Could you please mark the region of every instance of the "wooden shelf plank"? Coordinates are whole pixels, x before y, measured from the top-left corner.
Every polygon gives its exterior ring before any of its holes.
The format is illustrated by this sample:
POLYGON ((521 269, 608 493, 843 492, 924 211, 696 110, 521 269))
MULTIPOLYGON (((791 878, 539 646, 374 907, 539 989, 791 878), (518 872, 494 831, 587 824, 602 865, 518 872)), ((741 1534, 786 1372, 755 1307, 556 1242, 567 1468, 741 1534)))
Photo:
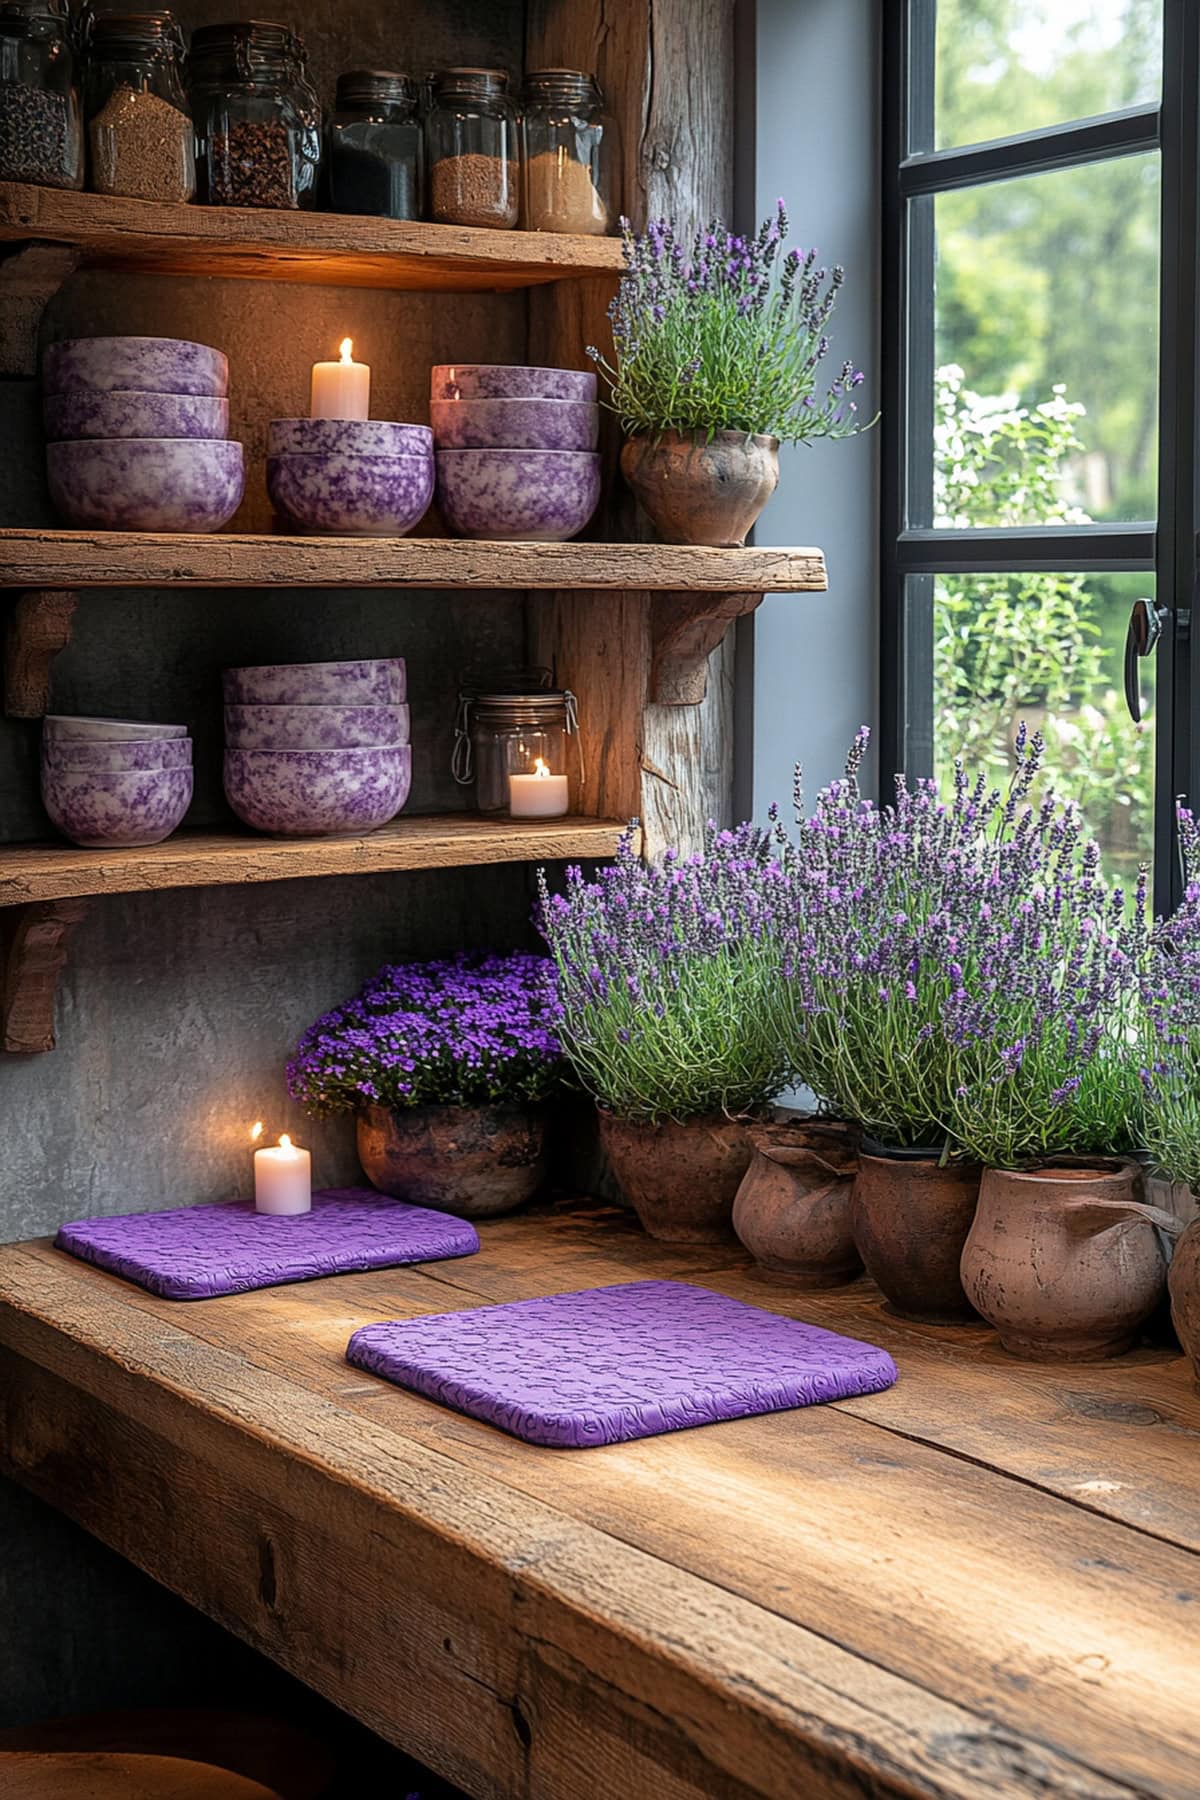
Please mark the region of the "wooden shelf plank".
POLYGON ((624 827, 615 822, 579 817, 523 824, 483 819, 474 814, 402 818, 369 836, 348 838, 275 839, 248 834, 184 832, 155 847, 90 851, 63 844, 19 844, 0 847, 0 907, 87 896, 205 886, 250 884, 277 880, 504 863, 611 857, 624 827))
POLYGON ((491 589, 585 589, 767 593, 826 590, 824 555, 814 548, 747 547, 732 549, 636 543, 489 542, 443 538, 346 538, 98 532, 11 528, 0 530, 0 586, 28 589, 122 587, 399 587, 491 589))
POLYGON ((222 276, 404 290, 493 291, 596 276, 617 276, 623 265, 620 240, 613 238, 485 229, 308 212, 166 204, 0 182, 0 242, 46 242, 78 249, 84 265, 180 275, 222 276))

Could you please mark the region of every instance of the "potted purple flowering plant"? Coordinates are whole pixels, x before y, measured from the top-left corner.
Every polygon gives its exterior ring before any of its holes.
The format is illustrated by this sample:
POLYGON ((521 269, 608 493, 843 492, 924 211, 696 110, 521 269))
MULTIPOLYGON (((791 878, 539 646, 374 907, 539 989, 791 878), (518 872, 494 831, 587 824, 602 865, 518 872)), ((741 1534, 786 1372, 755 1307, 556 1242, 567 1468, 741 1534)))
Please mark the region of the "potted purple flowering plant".
POLYGON ((745 1122, 759 1116, 788 1078, 766 997, 779 975, 774 909, 782 890, 782 874, 766 833, 746 824, 733 832, 709 828, 703 853, 682 857, 669 851, 655 868, 642 864, 627 834, 614 863, 589 882, 578 868, 567 869, 565 893, 551 896, 541 875, 540 923, 557 971, 557 1032, 574 1075, 598 1105, 602 1142, 622 1191, 650 1235, 684 1243, 729 1240, 734 1197, 751 1157, 745 1122))
POLYGON ((848 437, 862 428, 852 394, 865 378, 847 360, 822 392, 822 366, 831 350, 828 328, 845 273, 819 266, 816 250, 782 252, 789 222, 782 199, 754 237, 736 236, 715 220, 685 247, 670 220, 653 221, 640 236, 623 220, 626 271, 611 310, 615 367, 594 346, 587 349, 610 386, 610 402, 627 437, 621 468, 664 542, 740 545, 778 483, 778 443, 848 437))
POLYGON ((466 1217, 483 1218, 510 1211, 532 1197, 544 1181, 546 1162, 546 1103, 560 1083, 562 1061, 553 1025, 549 966, 543 957, 517 953, 506 955, 479 954, 385 967, 353 998, 316 1021, 301 1038, 287 1071, 289 1093, 317 1117, 346 1112, 356 1117, 359 1158, 371 1183, 385 1193, 466 1217))

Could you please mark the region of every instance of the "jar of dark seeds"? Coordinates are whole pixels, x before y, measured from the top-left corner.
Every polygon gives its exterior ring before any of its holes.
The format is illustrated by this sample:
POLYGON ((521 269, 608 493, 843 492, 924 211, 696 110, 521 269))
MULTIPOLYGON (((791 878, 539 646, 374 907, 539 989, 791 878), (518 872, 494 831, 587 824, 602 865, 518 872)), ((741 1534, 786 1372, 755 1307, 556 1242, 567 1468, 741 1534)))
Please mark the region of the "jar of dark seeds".
POLYGON ((471 68, 451 68, 432 77, 430 105, 426 115, 426 147, 429 172, 430 217, 436 221, 460 225, 511 228, 517 224, 519 205, 519 165, 517 109, 507 90, 509 78, 501 71, 471 68))
POLYGON ((0 0, 0 179, 76 190, 83 186, 84 162, 82 113, 67 0, 0 0))
POLYGON ((161 202, 186 202, 195 194, 194 130, 183 77, 184 45, 181 33, 170 11, 152 13, 101 15, 90 20, 84 85, 91 186, 95 191, 161 202))
POLYGON ((329 207, 335 212, 413 220, 421 217, 423 180, 423 137, 416 84, 404 74, 358 69, 338 76, 334 113, 328 125, 327 175, 329 207))
POLYGON ((306 54, 301 40, 285 25, 257 20, 202 27, 194 31, 189 62, 189 90, 196 131, 197 180, 200 199, 208 204, 288 209, 315 205, 322 152, 320 105, 306 74, 306 54))

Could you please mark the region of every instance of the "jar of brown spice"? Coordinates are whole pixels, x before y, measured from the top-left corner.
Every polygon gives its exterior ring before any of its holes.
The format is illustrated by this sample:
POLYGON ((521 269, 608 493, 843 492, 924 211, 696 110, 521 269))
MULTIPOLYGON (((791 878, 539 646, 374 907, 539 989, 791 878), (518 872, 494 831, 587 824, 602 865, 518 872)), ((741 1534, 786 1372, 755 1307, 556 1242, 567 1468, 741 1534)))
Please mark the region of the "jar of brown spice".
POLYGON ((300 38, 283 24, 255 20, 201 27, 193 33, 189 67, 189 88, 196 128, 197 169, 200 198, 209 204, 287 209, 315 206, 322 151, 320 104, 306 74, 306 53, 300 38))
POLYGON ((91 187, 96 191, 161 202, 186 202, 195 194, 194 131, 183 79, 184 42, 173 15, 165 10, 151 13, 89 16, 85 92, 91 187))
POLYGON ((616 121, 606 110, 596 77, 580 71, 553 69, 530 73, 526 78, 522 108, 522 225, 526 230, 602 235, 615 229, 619 212, 619 150, 616 121))
POLYGON ((473 68, 444 69, 432 77, 425 125, 430 196, 429 217, 435 221, 459 225, 510 228, 517 225, 519 209, 518 115, 504 71, 473 68))

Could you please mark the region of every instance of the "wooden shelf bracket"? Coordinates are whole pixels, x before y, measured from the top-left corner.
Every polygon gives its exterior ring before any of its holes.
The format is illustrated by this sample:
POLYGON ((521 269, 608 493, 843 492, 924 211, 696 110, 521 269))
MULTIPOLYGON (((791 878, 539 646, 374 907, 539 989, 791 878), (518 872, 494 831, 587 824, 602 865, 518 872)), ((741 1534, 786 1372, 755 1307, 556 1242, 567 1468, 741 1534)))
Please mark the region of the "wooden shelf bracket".
POLYGON ((4 710, 9 717, 41 718, 49 708, 51 663, 71 642, 72 622, 77 600, 76 593, 64 590, 32 590, 19 594, 6 629, 4 665, 4 710))
POLYGON ((0 256, 0 377, 32 378, 37 374, 39 329, 44 308, 79 264, 81 254, 71 246, 47 242, 28 242, 0 256))
POLYGON ((765 596, 760 592, 700 593, 690 592, 655 595, 652 616, 652 659, 650 700, 667 706, 695 706, 705 700, 708 659, 721 642, 733 621, 754 611, 765 596))
POLYGON ((87 910, 88 901, 79 897, 6 908, 0 916, 0 945, 3 980, 0 1009, 0 1050, 6 1053, 31 1054, 47 1052, 55 1048, 54 1016, 58 979, 65 964, 71 935, 87 910))

